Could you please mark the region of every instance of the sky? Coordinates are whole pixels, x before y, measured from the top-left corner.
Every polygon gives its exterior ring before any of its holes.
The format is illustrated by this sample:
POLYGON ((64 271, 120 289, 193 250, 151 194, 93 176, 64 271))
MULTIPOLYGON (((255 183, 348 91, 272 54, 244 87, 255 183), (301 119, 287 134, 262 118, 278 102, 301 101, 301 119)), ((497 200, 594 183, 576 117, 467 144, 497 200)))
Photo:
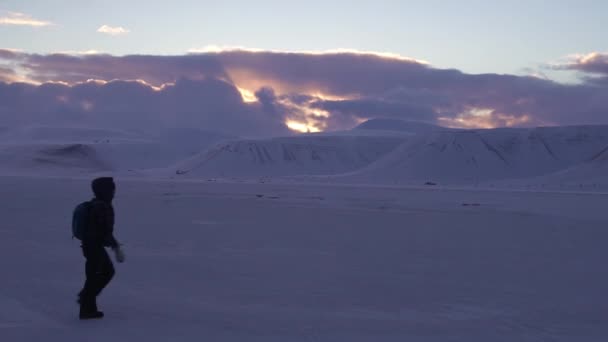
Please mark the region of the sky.
MULTIPOLYGON (((123 81, 130 87, 148 87, 157 101, 165 101, 164 111, 187 112, 188 124, 216 124, 208 116, 225 117, 223 110, 248 112, 246 122, 256 115, 278 127, 290 123, 291 130, 315 131, 345 129, 372 117, 393 117, 430 122, 451 126, 478 127, 608 123, 606 97, 606 71, 608 43, 605 39, 605 24, 608 20, 608 2, 602 1, 340 1, 154 1, 0 0, 0 81, 4 81, 5 92, 18 91, 48 99, 45 87, 31 91, 15 90, 16 84, 24 82, 31 87, 40 87, 49 82, 61 82, 63 88, 52 93, 66 100, 62 105, 73 105, 72 121, 79 115, 71 99, 75 98, 87 112, 105 108, 99 115, 108 115, 108 104, 100 105, 98 97, 110 87, 102 82, 123 81), (228 104, 212 113, 190 113, 194 107, 217 107, 184 96, 178 108, 170 105, 171 99, 161 98, 187 84, 195 88, 213 80, 223 82, 240 95, 241 103, 228 104), (83 99, 71 94, 90 80, 96 80, 95 89, 83 99), (208 117, 199 122, 193 119, 200 115, 208 117)), ((149 110, 142 104, 122 105, 112 113, 120 117, 149 110)), ((175 114, 172 122, 161 113, 153 113, 165 123, 180 122, 181 114, 175 114)), ((39 114, 41 109, 28 108, 29 112, 16 120, 24 123, 27 115, 39 114)), ((115 103, 122 94, 103 95, 115 103)), ((24 108, 8 108, 12 115, 24 108)))

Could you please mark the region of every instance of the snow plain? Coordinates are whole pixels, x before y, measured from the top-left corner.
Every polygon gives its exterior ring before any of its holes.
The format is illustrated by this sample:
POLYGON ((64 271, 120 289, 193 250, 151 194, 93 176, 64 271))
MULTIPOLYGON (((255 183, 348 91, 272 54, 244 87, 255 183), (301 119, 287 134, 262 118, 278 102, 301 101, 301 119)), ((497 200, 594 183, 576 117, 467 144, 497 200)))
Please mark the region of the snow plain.
POLYGON ((566 341, 601 342, 607 340, 608 278, 606 271, 608 229, 607 193, 593 193, 451 189, 443 186, 414 188, 385 186, 306 184, 118 179, 116 235, 124 245, 128 261, 117 266, 117 276, 98 301, 107 316, 100 321, 79 322, 75 297, 83 281, 83 261, 77 241, 71 240, 69 226, 71 210, 76 203, 89 197, 88 178, 0 177, 2 204, 0 208, 0 266, 4 273, 0 287, 0 340, 61 342, 80 341, 416 341, 432 342, 455 341, 566 341))
POLYGON ((607 256, 608 126, 594 126, 456 131, 422 124, 375 120, 351 131, 252 140, 195 129, 163 129, 156 131, 71 127, 12 127, 0 130, 0 267, 5 271, 0 288, 0 341, 7 341, 249 341, 467 341, 567 341, 602 342, 607 341, 608 277, 603 270, 607 256), (75 297, 83 282, 84 264, 77 241, 71 239, 70 216, 75 205, 90 197, 89 180, 100 175, 114 175, 118 182, 116 235, 124 244, 128 262, 117 266, 117 277, 98 301, 107 317, 95 322, 79 322, 75 297))

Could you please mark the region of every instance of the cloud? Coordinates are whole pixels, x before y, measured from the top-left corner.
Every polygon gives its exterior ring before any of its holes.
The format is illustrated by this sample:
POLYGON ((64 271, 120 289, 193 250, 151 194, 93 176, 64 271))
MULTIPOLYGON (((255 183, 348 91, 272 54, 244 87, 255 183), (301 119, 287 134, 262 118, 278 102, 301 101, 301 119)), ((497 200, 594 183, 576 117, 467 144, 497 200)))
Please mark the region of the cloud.
POLYGON ((229 77, 220 61, 215 56, 156 56, 134 55, 119 57, 101 54, 79 55, 58 54, 44 55, 31 54, 22 56, 20 65, 27 71, 31 78, 40 82, 57 81, 62 81, 70 83, 84 82, 90 79, 113 80, 128 80, 141 79, 152 85, 160 86, 166 83, 171 83, 180 78, 201 79, 208 77, 229 80, 229 77))
POLYGON ((419 63, 424 64, 429 64, 427 61, 421 60, 389 52, 367 51, 353 49, 339 48, 341 49, 318 50, 298 50, 294 51, 276 50, 267 50, 255 48, 251 48, 240 46, 229 46, 209 45, 202 48, 193 48, 188 50, 189 53, 199 54, 214 53, 220 54, 233 52, 258 53, 290 54, 312 55, 345 54, 365 56, 375 56, 390 59, 394 59, 419 63))
POLYGON ((0 82, 4 82, 8 83, 17 81, 17 76, 15 72, 10 68, 8 68, 0 66, 0 82))
POLYGON ((363 98, 365 99, 322 101, 324 100, 312 102, 312 108, 319 108, 331 113, 338 113, 348 115, 353 115, 359 117, 388 117, 401 118, 405 117, 408 119, 420 121, 431 121, 435 119, 435 113, 431 107, 427 107, 406 102, 389 101, 377 98, 363 98))
POLYGON ((10 25, 23 26, 40 27, 49 26, 53 24, 51 22, 37 19, 36 19, 31 16, 27 14, 16 12, 8 12, 8 14, 0 18, 0 25, 10 25))
POLYGON ((103 25, 97 29, 97 32, 106 34, 114 36, 124 35, 130 32, 129 30, 119 26, 115 27, 110 26, 106 25, 103 25))
POLYGON ((562 61, 550 64, 553 69, 562 70, 575 70, 590 73, 608 75, 608 52, 603 53, 601 52, 594 52, 586 54, 577 54, 566 57, 564 61, 562 61))
POLYGON ((196 127, 238 135, 249 136, 284 135, 290 133, 283 122, 283 118, 273 113, 268 113, 258 104, 247 104, 242 101, 238 92, 231 84, 216 79, 196 80, 179 79, 174 84, 158 89, 139 81, 91 81, 69 85, 58 83, 46 83, 38 85, 19 83, 0 83, 0 124, 11 125, 34 123, 41 124, 58 124, 62 123, 92 125, 107 127, 155 128, 160 127, 196 127))
MULTIPOLYGON (((608 80, 596 78, 577 84, 562 84, 540 77, 491 74, 469 74, 453 69, 440 69, 417 59, 370 52, 276 52, 255 50, 219 48, 212 52, 172 56, 135 55, 115 56, 105 54, 83 55, 57 54, 44 55, 22 53, 0 50, 0 57, 10 61, 20 75, 47 88, 49 82, 65 82, 73 92, 91 91, 91 95, 72 103, 74 108, 62 112, 77 115, 83 101, 88 101, 88 112, 117 122, 136 116, 139 120, 147 115, 159 122, 171 116, 173 124, 192 125, 205 125, 241 133, 261 132, 265 134, 284 132, 285 123, 311 131, 349 129, 362 120, 377 117, 389 117, 466 127, 481 127, 608 123, 608 80), (121 97, 119 91, 109 93, 108 89, 118 89, 133 96, 121 97), (141 95, 141 101, 131 101, 141 95)), ((32 99, 27 103, 40 103, 43 108, 54 108, 43 98, 32 99)), ((596 57, 585 61, 594 65, 593 70, 602 70, 596 57)))
POLYGON ((68 50, 56 52, 56 54, 67 55, 73 55, 77 56, 88 55, 102 55, 106 53, 94 49, 90 49, 88 50, 68 50))
POLYGON ((371 53, 331 52, 324 53, 294 52, 255 52, 239 50, 205 54, 218 57, 236 82, 245 86, 255 88, 272 83, 274 87, 286 92, 299 92, 316 90, 329 94, 347 95, 360 93, 381 92, 388 90, 406 80, 411 74, 424 73, 430 70, 428 64, 409 58, 394 58, 371 53))
POLYGON ((0 48, 0 58, 3 59, 17 59, 24 58, 25 56, 23 52, 23 51, 16 49, 0 48))

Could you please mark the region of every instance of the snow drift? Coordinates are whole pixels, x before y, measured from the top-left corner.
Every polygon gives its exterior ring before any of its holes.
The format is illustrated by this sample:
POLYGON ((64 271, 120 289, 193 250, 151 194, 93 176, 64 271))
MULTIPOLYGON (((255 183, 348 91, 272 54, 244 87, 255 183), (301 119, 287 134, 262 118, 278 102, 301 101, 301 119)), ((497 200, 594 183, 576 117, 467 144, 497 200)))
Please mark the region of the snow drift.
POLYGON ((95 149, 89 146, 81 144, 30 144, 26 145, 0 145, 0 165, 2 165, 2 173, 16 175, 51 175, 55 176, 84 174, 94 172, 109 170, 110 166, 101 158, 95 149))
POLYGON ((219 133, 195 129, 182 128, 165 129, 156 131, 144 130, 116 130, 81 127, 56 127, 34 126, 0 130, 0 173, 7 174, 52 175, 63 176, 101 172, 120 173, 126 171, 141 171, 149 169, 166 167, 191 156, 212 144, 230 137, 219 133))

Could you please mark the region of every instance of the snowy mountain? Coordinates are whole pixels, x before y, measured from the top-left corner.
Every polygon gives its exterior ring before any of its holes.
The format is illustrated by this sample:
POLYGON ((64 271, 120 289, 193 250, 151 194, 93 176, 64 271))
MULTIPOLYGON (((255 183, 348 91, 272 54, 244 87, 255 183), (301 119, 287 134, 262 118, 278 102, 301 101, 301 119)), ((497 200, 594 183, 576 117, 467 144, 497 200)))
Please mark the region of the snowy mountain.
POLYGON ((369 121, 351 131, 311 134, 261 139, 241 139, 203 130, 186 128, 160 129, 156 131, 94 129, 73 127, 32 127, 4 129, 0 131, 0 174, 56 175, 67 176, 98 173, 125 174, 144 174, 150 177, 198 179, 218 178, 303 177, 312 180, 355 183, 412 183, 473 184, 509 180, 529 180, 533 182, 560 183, 595 182, 608 184, 608 126, 585 126, 474 130, 459 130, 396 120, 378 119, 369 121))
MULTIPOLYGON (((260 140, 236 140, 220 144, 175 166, 170 172, 186 178, 223 177, 329 176, 325 180, 344 182, 382 183, 409 182, 474 183, 493 180, 530 178, 550 174, 586 163, 591 160, 608 146, 608 126, 551 127, 511 129, 467 130, 444 129, 436 126, 421 126, 431 131, 402 134, 387 133, 384 126, 375 126, 383 129, 373 130, 359 128, 350 132, 333 135, 323 134, 260 140)), ((412 126, 411 131, 421 130, 419 126, 412 126)))
POLYGON ((430 181, 467 183, 488 180, 533 177, 556 172, 591 160, 608 146, 608 126, 581 126, 579 127, 547 127, 528 129, 456 130, 445 130, 418 136, 414 139, 405 142, 391 153, 365 168, 343 177, 344 179, 369 182, 430 181))
POLYGON ((585 162, 577 164, 571 167, 540 177, 522 182, 528 185, 533 182, 539 184, 550 186, 562 185, 565 186, 582 186, 586 188, 590 186, 601 185, 605 188, 608 186, 608 146, 600 152, 585 162))
POLYGON ((290 137, 250 140, 236 140, 219 144, 173 167, 170 172, 185 177, 244 177, 339 174, 356 170, 372 163, 396 148, 405 138, 401 136, 365 135, 306 135, 290 137))

